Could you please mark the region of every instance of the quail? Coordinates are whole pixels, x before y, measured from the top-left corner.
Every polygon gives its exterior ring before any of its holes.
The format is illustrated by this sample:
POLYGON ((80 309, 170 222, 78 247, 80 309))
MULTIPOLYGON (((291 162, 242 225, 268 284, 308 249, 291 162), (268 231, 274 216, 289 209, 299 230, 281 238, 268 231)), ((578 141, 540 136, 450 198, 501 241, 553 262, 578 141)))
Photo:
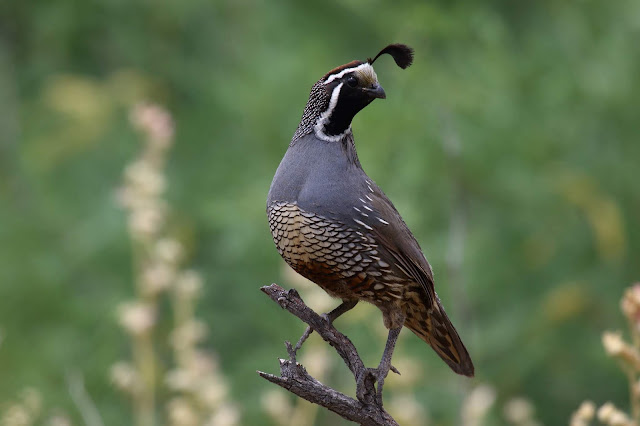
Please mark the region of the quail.
POLYGON ((381 402, 382 385, 391 365, 391 357, 400 331, 404 325, 431 346, 454 372, 470 377, 474 375, 474 366, 466 349, 445 311, 434 289, 433 272, 417 241, 390 200, 362 168, 357 155, 351 123, 356 114, 376 99, 386 97, 372 65, 381 54, 389 54, 400 68, 407 68, 413 61, 413 49, 403 44, 390 44, 368 61, 353 61, 333 69, 313 85, 302 118, 272 181, 267 200, 267 215, 273 239, 280 254, 295 271, 318 285, 331 296, 342 299, 342 304, 327 315, 330 322, 362 301, 374 304, 382 313, 384 325, 389 329, 387 343, 379 367, 370 371, 378 382, 378 396, 381 402))

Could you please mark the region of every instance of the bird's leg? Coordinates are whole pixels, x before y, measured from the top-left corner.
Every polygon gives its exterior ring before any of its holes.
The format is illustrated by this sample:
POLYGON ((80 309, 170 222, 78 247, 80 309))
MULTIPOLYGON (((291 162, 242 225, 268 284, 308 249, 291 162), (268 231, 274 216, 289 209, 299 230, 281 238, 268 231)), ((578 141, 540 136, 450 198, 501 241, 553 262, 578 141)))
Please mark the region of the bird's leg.
POLYGON ((331 324, 340 316, 355 307, 357 303, 357 298, 352 300, 345 300, 337 307, 328 313, 323 315, 327 321, 331 324))
POLYGON ((367 380, 377 381, 378 383, 376 394, 376 401, 379 406, 382 406, 382 393, 385 379, 390 369, 397 373, 399 372, 391 365, 391 361, 393 353, 399 334, 402 329, 402 325, 389 330, 388 338, 386 344, 379 366, 375 369, 367 368, 357 379, 356 395, 360 401, 365 401, 365 384, 367 380))
POLYGON ((402 329, 402 325, 396 328, 390 329, 388 337, 380 363, 377 369, 377 379, 378 383, 377 390, 377 401, 380 406, 382 406, 382 393, 385 379, 391 367, 391 361, 392 357, 398 337, 402 329))
MULTIPOLYGON (((351 309, 356 306, 357 300, 345 300, 337 307, 328 313, 321 315, 331 324, 340 316, 351 309)), ((296 344, 293 352, 297 352, 312 332, 313 330, 309 325, 296 344)))

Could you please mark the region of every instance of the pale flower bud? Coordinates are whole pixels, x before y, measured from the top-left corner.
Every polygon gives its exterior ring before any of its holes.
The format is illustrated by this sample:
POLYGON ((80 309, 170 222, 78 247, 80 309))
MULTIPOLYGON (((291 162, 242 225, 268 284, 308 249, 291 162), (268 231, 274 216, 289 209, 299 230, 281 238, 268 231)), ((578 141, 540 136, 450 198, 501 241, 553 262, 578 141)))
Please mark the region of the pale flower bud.
POLYGON ((390 405, 389 411, 393 414, 400 424, 410 426, 420 426, 425 424, 425 414, 422 406, 412 394, 404 394, 393 398, 390 402, 389 407, 390 405))
POLYGON ((121 361, 113 365, 110 370, 110 377, 112 384, 119 389, 130 393, 135 394, 139 388, 140 384, 140 379, 138 373, 132 365, 126 362, 121 361))
POLYGON ((169 388, 175 391, 190 391, 194 389, 196 385, 195 383, 196 379, 193 374, 188 371, 184 369, 173 369, 168 372, 165 377, 165 382, 169 388))
POLYGON ((176 293, 180 296, 189 299, 191 299, 197 296, 201 290, 203 284, 202 279, 198 273, 192 270, 187 270, 178 276, 176 283, 175 288, 176 293))
POLYGON ((217 360, 208 354, 200 350, 196 350, 193 354, 193 357, 189 365, 190 370, 194 372, 198 376, 202 376, 210 374, 218 370, 218 365, 217 360))
POLYGON ((169 288, 174 280, 175 276, 175 272, 173 268, 165 263, 156 262, 146 268, 143 272, 141 285, 145 294, 154 295, 159 293, 169 288))
POLYGON ((319 380, 323 379, 331 365, 331 357, 326 348, 326 346, 322 346, 321 348, 317 348, 312 351, 308 351, 304 352, 301 358, 300 363, 306 366, 308 372, 319 380))
POLYGON ((603 345, 608 355, 621 360, 637 370, 640 370, 640 355, 636 349, 625 342, 620 335, 620 333, 604 332, 602 338, 603 345))
POLYGON ((602 338, 602 342, 605 349, 608 355, 615 357, 622 353, 624 349, 625 344, 621 337, 619 333, 608 332, 604 332, 602 338))
POLYGON ((482 421, 491 407, 494 403, 496 398, 496 394, 494 389, 487 385, 479 385, 470 392, 463 404, 462 409, 462 415, 463 423, 470 426, 483 424, 482 421))
POLYGON ((570 426, 588 426, 591 421, 594 417, 596 412, 596 405, 591 401, 584 401, 580 406, 573 414, 570 421, 570 426))
POLYGON ((217 410, 205 424, 205 426, 233 426, 238 424, 240 416, 238 410, 234 405, 226 404, 217 410))
POLYGON ((524 398, 518 397, 509 400, 505 405, 503 410, 504 416, 509 422, 516 424, 522 424, 533 419, 534 413, 534 408, 530 401, 524 398))
POLYGON ((151 329, 155 323, 155 311, 152 306, 139 302, 132 302, 121 304, 118 309, 118 318, 121 325, 127 332, 133 335, 140 335, 151 329))
POLYGON ((597 413, 598 419, 601 422, 611 426, 631 426, 632 424, 630 419, 622 412, 617 408, 616 408, 612 402, 608 402, 599 409, 597 413))
POLYGON ((135 127, 146 133, 150 143, 161 149, 165 149, 169 147, 173 136, 174 128, 171 117, 166 110, 156 105, 150 104, 140 104, 133 108, 130 118, 135 127))
POLYGON ((135 209, 129 217, 129 228, 133 237, 138 239, 155 234, 161 226, 164 220, 163 210, 153 205, 149 205, 144 208, 135 209))
POLYGON ((32 425, 34 420, 32 416, 23 405, 17 404, 12 404, 7 407, 4 411, 3 415, 0 419, 2 425, 13 426, 28 426, 32 425))
POLYGON ((636 332, 640 331, 640 283, 636 283, 625 291, 624 295, 621 301, 621 309, 625 315, 634 326, 636 328, 636 332))
POLYGON ((147 196, 156 196, 164 191, 165 187, 165 180, 163 175, 150 162, 143 160, 139 160, 126 167, 125 172, 125 176, 128 182, 134 187, 136 191, 147 196))
POLYGON ((207 333, 207 326, 203 322, 193 319, 178 327, 171 333, 170 340, 171 343, 174 348, 179 349, 193 346, 204 338, 207 333))
POLYGON ((186 398, 173 398, 168 404, 168 412, 171 425, 178 426, 196 426, 200 424, 200 420, 196 411, 186 398))
POLYGON ((218 407, 224 400, 228 393, 228 389, 225 383, 218 379, 211 378, 211 380, 207 380, 198 390, 197 395, 202 404, 208 407, 213 408, 218 407))
POLYGON ((159 260, 171 264, 176 264, 180 259, 183 254, 183 250, 182 246, 179 242, 174 239, 168 238, 163 238, 157 242, 154 249, 155 253, 159 260))

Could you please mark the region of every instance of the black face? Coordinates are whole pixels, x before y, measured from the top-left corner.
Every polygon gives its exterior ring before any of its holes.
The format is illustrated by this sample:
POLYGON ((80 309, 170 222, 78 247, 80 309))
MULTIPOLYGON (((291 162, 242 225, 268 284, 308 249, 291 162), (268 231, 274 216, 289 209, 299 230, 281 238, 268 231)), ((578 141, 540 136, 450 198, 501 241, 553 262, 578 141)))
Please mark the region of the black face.
MULTIPOLYGON (((346 74, 339 79, 334 80, 325 87, 330 97, 335 96, 335 90, 339 90, 337 100, 324 126, 324 134, 331 136, 338 135, 344 133, 350 125, 353 118, 357 113, 377 98, 385 98, 384 90, 376 83, 366 86, 354 71, 346 74)), ((330 102, 329 110, 332 106, 330 102)))

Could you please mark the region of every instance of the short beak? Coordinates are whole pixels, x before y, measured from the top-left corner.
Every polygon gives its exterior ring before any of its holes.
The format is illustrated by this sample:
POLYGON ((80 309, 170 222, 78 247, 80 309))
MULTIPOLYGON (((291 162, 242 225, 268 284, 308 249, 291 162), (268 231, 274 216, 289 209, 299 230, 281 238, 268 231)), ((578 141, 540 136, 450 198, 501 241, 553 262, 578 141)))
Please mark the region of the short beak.
POLYGON ((373 83, 370 88, 364 88, 365 93, 368 93, 372 98, 376 98, 385 99, 386 95, 384 89, 377 83, 373 83))

